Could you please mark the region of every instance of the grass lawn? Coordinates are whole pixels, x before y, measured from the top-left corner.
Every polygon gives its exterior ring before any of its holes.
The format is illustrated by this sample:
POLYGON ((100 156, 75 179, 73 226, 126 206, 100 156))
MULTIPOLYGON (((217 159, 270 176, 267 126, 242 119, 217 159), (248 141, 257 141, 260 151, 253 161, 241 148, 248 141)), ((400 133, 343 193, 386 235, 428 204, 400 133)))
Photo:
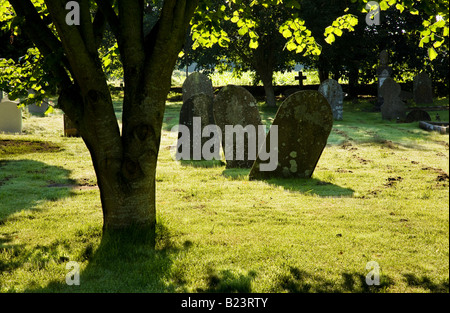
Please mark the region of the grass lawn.
MULTIPOLYGON (((364 104, 344 103, 344 121, 336 122, 312 179, 274 179, 266 181, 248 181, 249 170, 227 170, 221 162, 176 162, 171 156, 177 135, 169 131, 177 122, 181 103, 168 103, 166 113, 157 171, 157 201, 158 219, 156 248, 137 242, 119 245, 102 235, 102 213, 96 180, 87 149, 80 138, 63 138, 63 125, 60 111, 48 117, 29 116, 24 121, 24 134, 19 136, 0 134, 0 292, 449 292, 449 136, 418 129, 418 123, 404 124, 382 121, 380 114, 361 111, 364 104), (81 266, 80 286, 66 285, 67 263, 74 260, 81 266), (380 265, 381 280, 379 286, 368 286, 364 280, 370 270, 365 267, 370 260, 380 265)), ((263 120, 269 125, 276 112, 260 107, 263 120)), ((441 120, 449 120, 448 111, 440 111, 441 120)))

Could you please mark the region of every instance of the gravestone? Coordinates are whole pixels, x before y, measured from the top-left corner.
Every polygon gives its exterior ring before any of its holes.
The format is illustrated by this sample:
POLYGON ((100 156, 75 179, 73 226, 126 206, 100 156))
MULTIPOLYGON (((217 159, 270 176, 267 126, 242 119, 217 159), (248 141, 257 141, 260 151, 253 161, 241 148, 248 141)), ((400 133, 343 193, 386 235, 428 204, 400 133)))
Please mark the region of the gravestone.
POLYGON ((183 98, 183 103, 179 117, 179 125, 183 125, 187 127, 190 135, 189 142, 189 147, 185 147, 180 143, 184 140, 182 131, 178 133, 178 140, 177 159, 190 160, 204 160, 201 150, 205 142, 211 138, 209 137, 202 137, 201 134, 202 130, 208 125, 214 124, 213 107, 213 92, 212 83, 206 75, 196 72, 194 72, 186 78, 182 86, 183 98), (194 128, 194 120, 195 116, 201 118, 199 128, 200 133, 196 132, 194 128), (183 150, 189 148, 189 157, 187 157, 183 150))
MULTIPOLYGON (((260 171, 261 161, 259 157, 255 161, 249 176, 250 179, 267 179, 276 177, 287 178, 307 178, 311 177, 322 153, 326 145, 328 137, 331 131, 333 123, 333 116, 330 105, 325 97, 317 91, 309 90, 296 92, 288 97, 279 108, 275 118, 273 122, 273 126, 278 125, 278 164, 275 170, 271 171, 260 171)), ((266 146, 270 146, 270 130, 266 137, 266 146)))
MULTIPOLYGON (((186 139, 181 137, 184 135, 180 130, 178 134, 178 141, 179 139, 177 154, 177 159, 190 160, 203 160, 205 159, 202 154, 202 148, 207 141, 211 139, 211 136, 205 137, 202 136, 202 132, 208 124, 209 125, 215 124, 211 121, 212 117, 212 103, 213 99, 208 95, 204 93, 198 93, 193 95, 187 100, 183 102, 179 117, 179 125, 185 125, 189 131, 189 146, 185 147, 180 143, 186 139), (189 156, 186 157, 184 149, 189 149, 189 156), (200 118, 200 122, 194 122, 196 118, 200 118)), ((218 154, 213 157, 219 160, 220 154, 218 154)), ((218 144, 220 147, 220 142, 218 144)))
POLYGON ((319 88, 319 92, 327 99, 331 107, 333 115, 334 120, 343 120, 343 101, 345 94, 342 90, 342 88, 336 80, 332 79, 327 79, 321 84, 319 88))
POLYGON ((182 87, 183 101, 184 102, 190 99, 194 95, 201 93, 208 95, 212 98, 213 96, 213 88, 211 80, 205 75, 198 72, 194 72, 188 76, 185 80, 182 87))
POLYGON ((410 123, 420 121, 431 121, 431 117, 430 116, 426 111, 419 109, 416 108, 407 114, 405 121, 406 123, 410 123))
POLYGON ((401 92, 401 88, 399 84, 395 82, 392 78, 388 77, 384 82, 380 89, 380 93, 383 98, 383 104, 381 107, 382 120, 383 119, 389 120, 396 119, 403 121, 406 119, 406 108, 405 103, 401 100, 400 96, 401 92))
MULTIPOLYGON (((39 114, 41 115, 45 113, 48 109, 49 108, 49 104, 48 99, 44 99, 40 104, 41 105, 38 105, 35 103, 28 105, 28 109, 29 113, 35 114, 39 114)), ((36 92, 37 91, 31 89, 27 91, 30 93, 28 94, 35 94, 36 92)))
POLYGON ((256 157, 257 149, 254 145, 254 158, 249 153, 249 136, 257 146, 257 142, 258 125, 262 125, 261 118, 257 106, 257 101, 249 91, 240 86, 228 85, 221 89, 214 99, 213 108, 214 117, 216 124, 220 129, 222 133, 222 145, 225 155, 227 168, 251 168, 256 157), (254 126, 255 132, 254 137, 250 137, 248 132, 243 132, 244 138, 243 146, 236 145, 238 136, 237 132, 232 144, 225 145, 226 136, 230 134, 231 127, 237 131, 241 130, 249 125, 248 129, 254 126), (241 160, 238 159, 238 155, 242 155, 243 152, 243 156, 241 160))
POLYGON ((63 114, 64 133, 64 136, 67 137, 80 137, 80 135, 78 129, 77 129, 75 124, 68 118, 66 114, 63 114))
POLYGON ((0 132, 11 133, 22 133, 22 110, 16 106, 20 103, 18 102, 9 100, 6 94, 1 93, 3 94, 0 103, 0 132))
POLYGON ((380 92, 380 89, 384 82, 387 78, 391 77, 392 73, 393 72, 392 67, 389 66, 389 56, 387 51, 385 50, 384 50, 380 53, 379 58, 380 64, 377 70, 378 85, 377 86, 377 95, 378 93, 377 100, 375 106, 375 110, 378 111, 380 110, 383 103, 383 98, 380 92))
POLYGON ((413 81, 413 89, 414 101, 418 104, 432 104, 433 102, 432 82, 427 73, 423 72, 422 72, 416 76, 415 77, 413 81))

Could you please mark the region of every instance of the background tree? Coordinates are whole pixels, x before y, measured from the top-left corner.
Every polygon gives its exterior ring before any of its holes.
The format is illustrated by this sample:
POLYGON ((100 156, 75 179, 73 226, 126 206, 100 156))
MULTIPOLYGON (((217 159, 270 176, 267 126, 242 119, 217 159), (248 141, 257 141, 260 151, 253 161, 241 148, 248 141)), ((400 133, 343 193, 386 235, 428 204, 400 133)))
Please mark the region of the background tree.
MULTIPOLYGON (((236 14, 233 20, 233 12, 237 9, 232 6, 226 6, 226 1, 216 1, 215 5, 225 7, 226 18, 219 20, 219 28, 227 33, 226 44, 209 47, 200 46, 189 50, 188 65, 196 62, 196 67, 209 70, 217 69, 222 70, 232 70, 239 75, 245 71, 251 71, 255 73, 254 83, 262 82, 264 87, 267 107, 276 107, 276 102, 273 83, 273 73, 277 71, 289 71, 294 68, 300 55, 285 48, 286 40, 279 30, 282 24, 291 17, 294 12, 298 9, 282 5, 254 5, 246 11, 253 18, 247 25, 244 20, 239 20, 236 14), (252 45, 252 38, 258 38, 257 45, 252 45), (250 26, 252 31, 251 35, 245 36, 250 26)), ((321 51, 310 48, 306 49, 305 54, 317 54, 321 51)), ((182 60, 181 65, 185 65, 186 61, 182 60)))

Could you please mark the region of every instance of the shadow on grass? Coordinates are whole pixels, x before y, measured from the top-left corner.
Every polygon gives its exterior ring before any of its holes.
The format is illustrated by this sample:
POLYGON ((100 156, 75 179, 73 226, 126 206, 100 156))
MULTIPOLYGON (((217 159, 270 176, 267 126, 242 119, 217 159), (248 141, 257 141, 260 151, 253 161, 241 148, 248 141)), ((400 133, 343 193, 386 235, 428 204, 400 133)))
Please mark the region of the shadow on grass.
MULTIPOLYGON (((294 192, 298 192, 303 194, 316 195, 322 197, 352 197, 354 193, 354 189, 340 187, 340 186, 313 178, 305 179, 307 178, 273 178, 269 179, 263 180, 270 185, 280 187, 287 191, 294 192)), ((251 169, 227 169, 222 172, 222 175, 233 180, 239 180, 248 179, 248 175, 251 169)))
POLYGON ((220 167, 226 164, 222 161, 213 159, 215 160, 180 160, 180 164, 183 166, 190 166, 196 168, 207 168, 220 167))
POLYGON ((38 202, 43 200, 54 201, 70 196, 70 188, 66 187, 52 188, 47 186, 54 184, 69 185, 74 183, 69 179, 70 171, 61 167, 48 165, 42 162, 31 160, 0 160, 0 199, 2 199, 0 208, 0 226, 11 215, 17 212, 33 209, 38 202))
POLYGON ((446 280, 436 283, 434 282, 429 278, 425 276, 420 277, 420 278, 415 275, 411 273, 407 273, 409 274, 403 274, 404 277, 408 285, 412 287, 420 287, 433 293, 449 293, 449 281, 448 276, 446 280))
POLYGON ((229 270, 223 270, 219 272, 212 268, 208 268, 207 273, 207 286, 206 290, 199 288, 198 287, 197 292, 218 293, 248 293, 252 292, 251 288, 251 284, 257 274, 253 271, 250 271, 247 275, 241 274, 235 274, 229 270))
POLYGON ((295 267, 290 266, 287 272, 279 277, 276 288, 280 288, 281 290, 293 293, 341 293, 345 292, 360 293, 374 293, 383 292, 390 286, 394 284, 388 276, 380 276, 380 285, 376 286, 370 286, 366 283, 365 276, 360 273, 351 273, 345 272, 341 274, 341 279, 337 281, 330 280, 307 272, 295 267))
POLYGON ((308 195, 315 195, 321 197, 352 197, 354 193, 353 189, 341 187, 332 183, 313 178, 291 179, 293 178, 285 179, 277 178, 273 178, 265 181, 272 186, 281 186, 285 190, 293 192, 297 192, 308 195))
MULTIPOLYGON (((164 225, 158 224, 155 230, 136 230, 104 232, 98 247, 89 249, 83 255, 88 262, 86 268, 80 272, 79 285, 68 285, 62 280, 50 282, 46 287, 39 290, 27 290, 33 292, 110 293, 174 292, 183 288, 185 281, 183 277, 170 281, 172 262, 179 252, 188 250, 192 243, 187 242, 181 247, 175 246, 171 240, 169 231, 164 225)), ((70 273, 70 269, 65 272, 70 273)))

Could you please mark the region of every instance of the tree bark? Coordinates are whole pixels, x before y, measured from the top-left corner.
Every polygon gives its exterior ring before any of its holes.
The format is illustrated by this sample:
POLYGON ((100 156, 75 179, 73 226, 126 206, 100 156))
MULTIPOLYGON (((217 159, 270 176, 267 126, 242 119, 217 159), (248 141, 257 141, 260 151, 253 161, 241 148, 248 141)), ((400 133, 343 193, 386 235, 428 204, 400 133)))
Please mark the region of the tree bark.
POLYGON ((265 92, 266 100, 266 106, 271 107, 276 107, 276 100, 274 91, 273 80, 274 56, 273 49, 275 48, 270 40, 266 38, 262 38, 258 47, 254 52, 251 61, 256 72, 263 84, 265 92))
POLYGON ((271 107, 276 107, 276 101, 273 83, 273 74, 272 70, 267 70, 267 72, 265 73, 260 73, 264 88, 265 92, 266 100, 266 106, 271 107))

